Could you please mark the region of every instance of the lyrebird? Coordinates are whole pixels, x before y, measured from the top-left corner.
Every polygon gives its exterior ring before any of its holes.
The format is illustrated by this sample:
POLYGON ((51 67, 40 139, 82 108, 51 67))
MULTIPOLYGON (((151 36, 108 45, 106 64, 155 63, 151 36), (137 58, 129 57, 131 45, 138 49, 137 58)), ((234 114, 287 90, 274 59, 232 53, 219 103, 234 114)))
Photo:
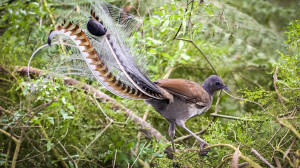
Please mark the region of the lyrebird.
POLYGON ((84 59, 89 69, 97 80, 103 84, 110 92, 124 98, 145 100, 145 102, 152 105, 156 111, 162 115, 169 123, 169 133, 174 153, 175 149, 173 140, 175 133, 176 124, 200 141, 200 149, 202 154, 207 154, 203 147, 208 146, 207 142, 196 135, 185 126, 185 122, 191 118, 204 113, 210 108, 213 98, 215 92, 223 89, 229 90, 219 76, 213 75, 208 77, 202 85, 194 82, 183 79, 165 79, 152 82, 148 79, 140 65, 138 65, 139 56, 135 50, 126 40, 131 33, 131 29, 136 26, 136 21, 132 15, 125 14, 119 9, 111 5, 104 2, 92 1, 90 5, 83 7, 80 12, 76 12, 79 18, 72 14, 72 19, 65 17, 50 34, 48 38, 48 44, 51 45, 51 41, 54 36, 58 34, 62 34, 68 37, 72 40, 79 52, 78 52, 84 59))

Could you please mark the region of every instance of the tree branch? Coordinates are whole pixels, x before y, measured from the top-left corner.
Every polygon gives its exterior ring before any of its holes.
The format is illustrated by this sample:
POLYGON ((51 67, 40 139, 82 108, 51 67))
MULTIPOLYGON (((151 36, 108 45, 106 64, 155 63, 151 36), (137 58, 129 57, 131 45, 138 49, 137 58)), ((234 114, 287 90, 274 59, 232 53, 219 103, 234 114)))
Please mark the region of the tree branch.
POLYGON ((253 154, 258 158, 269 167, 272 168, 274 168, 274 166, 272 165, 262 156, 253 148, 251 148, 251 153, 253 154))
MULTIPOLYGON (((257 168, 262 168, 261 166, 249 158, 245 156, 240 152, 239 157, 240 158, 248 162, 250 166, 257 168)), ((217 144, 209 146, 208 146, 203 149, 206 150, 210 148, 221 146, 229 147, 233 150, 236 151, 237 149, 237 148, 230 144, 217 144)))
MULTIPOLYGON (((128 109, 114 99, 102 92, 98 90, 92 86, 68 77, 69 78, 63 78, 65 84, 71 86, 76 86, 80 89, 81 89, 94 96, 99 102, 106 103, 110 103, 110 108, 114 110, 121 110, 125 112, 125 116, 128 117, 134 122, 139 125, 145 134, 145 136, 149 138, 153 137, 158 141, 160 141, 163 137, 163 136, 159 131, 154 128, 148 123, 129 109, 128 109)), ((23 66, 17 66, 13 67, 13 71, 15 71, 21 74, 22 75, 27 75, 27 69, 31 75, 35 75, 38 76, 43 75, 44 71, 40 69, 31 67, 28 69, 27 67, 23 66)), ((5 72, 4 68, 0 65, 0 72, 5 72)), ((169 141, 165 140, 163 141, 167 142, 169 141)))

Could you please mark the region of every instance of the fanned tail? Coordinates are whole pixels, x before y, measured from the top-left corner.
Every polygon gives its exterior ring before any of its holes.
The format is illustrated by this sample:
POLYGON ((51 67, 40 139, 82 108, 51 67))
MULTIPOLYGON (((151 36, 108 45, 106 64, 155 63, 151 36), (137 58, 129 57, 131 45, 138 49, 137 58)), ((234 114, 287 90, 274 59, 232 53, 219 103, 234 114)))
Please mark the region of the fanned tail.
POLYGON ((50 44, 53 37, 58 34, 62 34, 68 36, 74 42, 76 46, 79 50, 84 59, 92 73, 98 81, 102 83, 109 91, 116 95, 124 98, 135 99, 145 99, 150 98, 144 94, 137 89, 129 86, 119 80, 109 71, 107 67, 100 58, 97 53, 92 46, 89 40, 83 31, 79 27, 78 25, 74 25, 71 23, 66 23, 58 27, 49 34, 48 43, 50 44))
MULTIPOLYGON (((171 96, 163 89, 156 85, 148 79, 133 60, 139 57, 125 41, 125 39, 130 33, 127 31, 132 27, 135 20, 132 15, 120 15, 115 18, 111 17, 116 13, 122 13, 119 9, 109 4, 103 2, 99 3, 95 1, 94 3, 91 3, 90 20, 84 19, 76 23, 64 21, 62 24, 58 25, 56 29, 50 32, 48 39, 48 44, 51 45, 51 40, 58 34, 62 34, 69 37, 73 41, 83 57, 89 69, 99 82, 114 94, 124 98, 135 99, 147 99, 151 98, 160 99, 170 99, 171 96)), ((83 11, 86 18, 86 11, 83 11)))

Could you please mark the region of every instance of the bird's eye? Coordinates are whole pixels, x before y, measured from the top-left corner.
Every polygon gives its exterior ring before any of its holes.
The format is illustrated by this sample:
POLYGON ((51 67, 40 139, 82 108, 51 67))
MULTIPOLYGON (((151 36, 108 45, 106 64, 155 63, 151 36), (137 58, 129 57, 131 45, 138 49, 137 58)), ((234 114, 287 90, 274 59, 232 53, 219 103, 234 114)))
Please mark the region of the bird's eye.
POLYGON ((219 85, 220 85, 220 82, 218 81, 214 84, 219 85))

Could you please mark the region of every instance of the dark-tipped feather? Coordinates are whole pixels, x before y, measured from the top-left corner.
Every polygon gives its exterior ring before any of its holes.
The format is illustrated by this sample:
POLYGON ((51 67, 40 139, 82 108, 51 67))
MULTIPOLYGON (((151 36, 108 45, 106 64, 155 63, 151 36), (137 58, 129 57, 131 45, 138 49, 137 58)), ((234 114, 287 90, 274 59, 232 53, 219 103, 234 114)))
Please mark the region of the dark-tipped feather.
POLYGON ((53 31, 54 30, 50 30, 50 31, 47 42, 48 42, 48 45, 51 46, 51 41, 53 37, 52 35, 51 37, 51 34, 53 31))
POLYGON ((101 36, 105 35, 106 31, 106 30, 102 24, 97 21, 93 19, 90 19, 87 24, 87 28, 89 32, 93 35, 97 36, 101 36))

